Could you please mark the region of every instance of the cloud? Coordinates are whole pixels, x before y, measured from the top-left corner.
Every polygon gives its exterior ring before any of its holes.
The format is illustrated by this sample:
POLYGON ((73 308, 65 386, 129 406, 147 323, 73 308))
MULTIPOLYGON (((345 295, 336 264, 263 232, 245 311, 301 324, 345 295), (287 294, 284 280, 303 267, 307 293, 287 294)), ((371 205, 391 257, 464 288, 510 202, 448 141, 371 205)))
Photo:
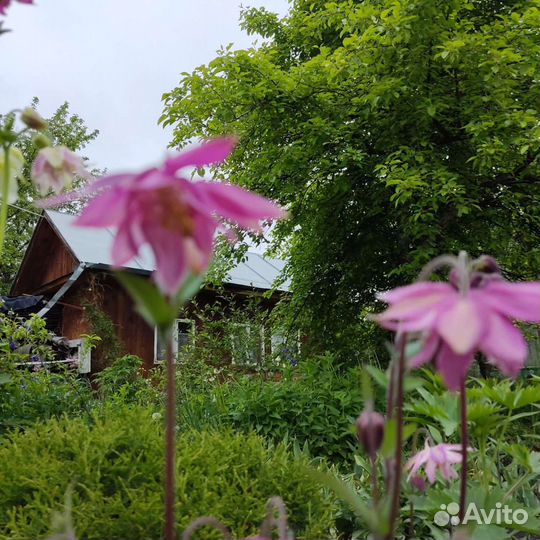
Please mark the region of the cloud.
MULTIPOLYGON (((248 47, 254 39, 241 31, 238 23, 240 4, 238 0, 104 0, 81 1, 65 0, 38 0, 38 5, 31 6, 14 3, 9 9, 4 25, 13 31, 0 37, 2 50, 2 82, 0 86, 0 100, 3 112, 27 105, 34 95, 40 98, 42 114, 49 115, 64 101, 69 101, 72 111, 80 115, 91 129, 100 129, 100 136, 84 151, 94 166, 111 170, 135 169, 160 161, 172 134, 156 124, 162 110, 161 95, 175 87, 182 71, 189 71, 215 57, 216 50, 221 46, 233 42, 237 48, 248 47)), ((250 0, 249 6, 261 6, 284 15, 288 6, 287 0, 250 0)))

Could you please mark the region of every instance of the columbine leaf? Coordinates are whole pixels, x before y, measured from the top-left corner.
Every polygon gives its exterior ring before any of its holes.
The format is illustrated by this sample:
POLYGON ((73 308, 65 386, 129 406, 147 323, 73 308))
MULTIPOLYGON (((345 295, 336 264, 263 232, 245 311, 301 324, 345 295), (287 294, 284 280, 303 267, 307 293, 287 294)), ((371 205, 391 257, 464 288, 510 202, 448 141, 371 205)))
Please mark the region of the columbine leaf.
POLYGON ((385 520, 379 519, 377 514, 360 500, 359 496, 354 490, 352 486, 334 474, 328 471, 324 471, 308 468, 308 475, 333 491, 337 497, 347 503, 358 518, 365 522, 371 530, 384 534, 381 528, 386 525, 385 520))

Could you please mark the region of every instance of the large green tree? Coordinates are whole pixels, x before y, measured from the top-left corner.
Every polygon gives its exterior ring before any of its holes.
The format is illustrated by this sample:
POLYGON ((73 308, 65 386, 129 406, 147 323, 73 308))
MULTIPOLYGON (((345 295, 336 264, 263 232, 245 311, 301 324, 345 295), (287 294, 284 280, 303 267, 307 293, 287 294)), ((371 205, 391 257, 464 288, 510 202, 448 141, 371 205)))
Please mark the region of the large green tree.
POLYGON ((357 348, 352 336, 365 308, 373 304, 374 292, 410 280, 428 260, 439 254, 464 249, 474 255, 493 253, 513 278, 535 278, 539 266, 540 200, 539 177, 539 71, 540 21, 538 1, 452 0, 293 0, 289 15, 282 19, 263 9, 244 10, 241 23, 248 32, 262 37, 262 45, 246 50, 221 49, 215 59, 191 73, 183 73, 178 87, 164 95, 164 112, 160 122, 174 127, 173 146, 182 145, 194 137, 210 137, 232 132, 241 136, 238 148, 222 172, 235 182, 276 199, 290 209, 291 219, 277 226, 274 237, 290 250, 290 273, 295 288, 291 314, 326 346, 357 348))
MULTIPOLYGON (((33 201, 40 197, 30 177, 30 166, 37 154, 37 150, 32 141, 31 135, 24 133, 14 145, 21 150, 25 160, 23 178, 19 180, 19 198, 9 209, 5 243, 0 266, 0 292, 7 293, 15 276, 39 216, 39 210, 33 206, 33 201)), ((54 145, 63 145, 74 151, 79 151, 99 135, 97 130, 89 130, 81 117, 70 112, 69 104, 65 101, 47 121, 48 126, 45 132, 54 145)), ((31 106, 38 109, 39 105, 39 99, 34 97, 31 106)))

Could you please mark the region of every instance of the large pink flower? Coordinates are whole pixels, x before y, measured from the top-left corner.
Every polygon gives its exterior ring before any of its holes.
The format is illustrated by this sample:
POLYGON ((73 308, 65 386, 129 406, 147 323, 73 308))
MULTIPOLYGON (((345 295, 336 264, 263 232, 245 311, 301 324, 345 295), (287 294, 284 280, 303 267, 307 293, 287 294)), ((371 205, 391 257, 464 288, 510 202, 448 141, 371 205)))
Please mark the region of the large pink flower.
POLYGON ((421 467, 424 467, 425 473, 428 480, 432 485, 436 480, 436 474, 438 470, 446 481, 458 477, 457 473, 453 467, 457 463, 462 461, 461 444, 442 444, 430 446, 426 440, 424 449, 419 452, 411 458, 410 458, 405 467, 409 472, 409 479, 416 479, 415 482, 419 482, 416 478, 421 467))
POLYGON ((83 190, 47 200, 46 204, 50 206, 89 194, 95 194, 75 223, 85 227, 115 227, 117 231, 112 248, 112 258, 115 266, 119 268, 138 255, 143 245, 149 245, 154 254, 156 267, 154 278, 161 290, 170 296, 176 293, 188 271, 199 273, 206 269, 211 259, 216 229, 223 227, 223 220, 236 224, 243 228, 260 231, 262 220, 283 218, 286 213, 273 202, 233 185, 206 181, 192 182, 181 175, 182 169, 222 162, 232 151, 235 141, 230 137, 208 142, 165 161, 162 166, 146 170, 138 174, 121 174, 104 177, 83 190))
POLYGON ((526 342, 521 332, 513 325, 512 320, 540 322, 540 282, 509 283, 497 274, 491 274, 484 279, 477 273, 471 279, 468 287, 459 287, 452 283, 434 282, 420 282, 395 289, 380 295, 380 299, 389 304, 389 308, 374 318, 384 327, 401 332, 421 332, 422 349, 408 364, 413 368, 433 360, 449 389, 458 389, 472 362, 476 351, 480 351, 507 376, 515 377, 523 366, 528 352, 526 342))

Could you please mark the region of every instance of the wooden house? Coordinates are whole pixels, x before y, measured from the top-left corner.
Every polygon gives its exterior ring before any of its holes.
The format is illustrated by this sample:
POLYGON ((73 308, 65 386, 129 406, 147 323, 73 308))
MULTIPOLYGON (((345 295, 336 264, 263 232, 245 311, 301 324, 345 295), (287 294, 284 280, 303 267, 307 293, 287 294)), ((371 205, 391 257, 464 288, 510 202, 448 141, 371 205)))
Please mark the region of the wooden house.
MULTIPOLYGON (((113 230, 81 228, 73 226, 74 215, 45 210, 36 227, 11 290, 11 295, 42 295, 47 303, 38 312, 47 319, 48 328, 56 334, 70 339, 77 346, 83 343, 80 337, 94 332, 89 314, 97 312, 105 315, 125 352, 143 358, 145 368, 149 369, 162 359, 162 348, 155 331, 136 313, 131 299, 112 275, 110 254, 113 238, 113 230)), ((248 252, 247 257, 227 274, 223 286, 231 298, 240 305, 245 299, 254 295, 262 297, 261 304, 271 310, 281 296, 288 292, 288 283, 282 284, 274 290, 273 285, 284 266, 284 261, 266 258, 257 253, 248 252), (269 298, 262 298, 263 294, 269 290, 273 291, 269 298)), ((126 270, 149 277, 154 268, 151 253, 147 250, 130 262, 126 270)), ((194 321, 187 319, 178 319, 176 331, 177 348, 194 328, 194 321)), ((198 302, 209 303, 218 301, 218 291, 208 287, 201 290, 196 297, 198 302)), ((87 358, 84 363, 83 371, 98 371, 105 366, 87 358)))

